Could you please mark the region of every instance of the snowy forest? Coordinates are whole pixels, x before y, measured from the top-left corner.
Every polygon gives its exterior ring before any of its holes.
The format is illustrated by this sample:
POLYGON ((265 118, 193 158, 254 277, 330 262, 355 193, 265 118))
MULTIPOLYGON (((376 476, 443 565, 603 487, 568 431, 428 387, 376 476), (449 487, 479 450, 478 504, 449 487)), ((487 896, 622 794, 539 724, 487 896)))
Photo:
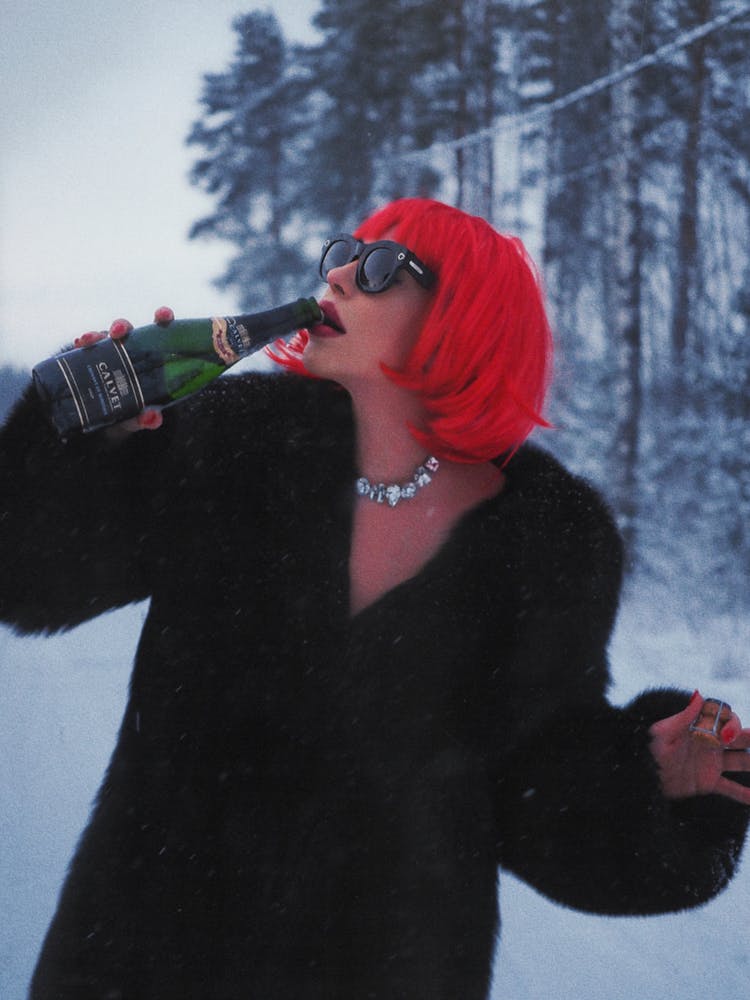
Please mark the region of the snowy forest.
MULTIPOLYGON (((614 507, 628 546, 630 578, 611 646, 613 703, 622 704, 642 688, 670 683, 726 698, 747 718, 750 610, 750 0, 346 0, 321 0, 309 43, 291 43, 270 10, 250 10, 233 23, 234 55, 196 83, 195 121, 185 138, 192 159, 191 183, 208 195, 209 215, 184 222, 190 237, 229 246, 226 269, 214 281, 237 296, 238 309, 260 309, 316 290, 316 257, 325 236, 354 227, 368 212, 393 196, 433 196, 488 218, 498 229, 520 235, 540 268, 557 342, 556 377, 548 417, 554 426, 536 438, 600 488, 614 507)), ((21 1000, 65 870, 116 739, 145 606, 135 604, 56 637, 20 637, 0 628, 0 797, 0 909, 7 917, 0 939, 0 997, 21 1000)), ((723 990, 745 995, 749 975, 750 855, 728 890, 706 908, 660 918, 601 918, 558 908, 503 872, 499 880, 503 914, 502 957, 492 991, 493 1000, 618 1000, 667 996, 696 1000, 718 976, 723 990)), ((0 420, 28 380, 28 373, 0 367, 0 420)))
POLYGON ((243 307, 275 303, 300 293, 300 275, 311 273, 322 237, 352 227, 376 205, 397 196, 431 195, 486 217, 499 229, 521 235, 541 269, 558 343, 557 380, 546 444, 603 487, 616 510, 634 567, 661 581, 685 580, 729 611, 750 604, 750 466, 746 457, 750 443, 750 256, 750 5, 706 0, 443 0, 350 1, 342 18, 339 2, 323 2, 314 20, 320 40, 305 46, 289 44, 272 12, 253 11, 235 20, 236 50, 229 66, 204 78, 200 115, 187 139, 197 154, 190 179, 213 197, 214 211, 192 225, 191 237, 227 240, 235 252, 216 284, 235 289, 243 307))

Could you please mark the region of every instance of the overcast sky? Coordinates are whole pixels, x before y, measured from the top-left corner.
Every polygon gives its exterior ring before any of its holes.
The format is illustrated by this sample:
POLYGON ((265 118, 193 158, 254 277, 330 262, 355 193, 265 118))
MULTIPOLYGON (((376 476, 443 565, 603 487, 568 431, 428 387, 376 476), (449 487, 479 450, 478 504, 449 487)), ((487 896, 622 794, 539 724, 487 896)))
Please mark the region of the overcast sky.
MULTIPOLYGON (((275 11, 289 39, 311 40, 309 18, 318 6, 317 0, 276 0, 270 3, 235 0, 95 0, 1 0, 0 49, 0 362, 29 367, 87 329, 106 327, 111 319, 123 315, 138 324, 150 321, 154 307, 168 303, 180 317, 235 311, 233 295, 217 293, 209 281, 222 271, 229 249, 222 243, 187 241, 190 222, 210 211, 212 203, 186 181, 189 168, 200 149, 183 144, 191 124, 198 116, 203 73, 225 69, 235 47, 232 17, 259 7, 275 11)), ((315 293, 314 275, 300 294, 315 293)))

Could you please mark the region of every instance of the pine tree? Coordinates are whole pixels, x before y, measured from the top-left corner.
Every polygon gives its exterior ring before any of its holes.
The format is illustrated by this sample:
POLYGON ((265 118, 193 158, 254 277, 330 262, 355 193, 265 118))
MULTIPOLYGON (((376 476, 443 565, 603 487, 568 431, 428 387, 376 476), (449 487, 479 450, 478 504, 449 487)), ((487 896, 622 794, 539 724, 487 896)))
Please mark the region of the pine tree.
POLYGON ((492 0, 450 0, 450 2, 422 4, 423 28, 418 32, 422 39, 423 89, 430 122, 429 133, 435 139, 454 142, 453 177, 455 188, 454 203, 463 209, 492 219, 495 195, 495 166, 494 146, 490 130, 503 100, 506 80, 498 59, 500 34, 508 19, 508 4, 492 0))
MULTIPOLYGON (((649 192, 643 208, 647 228, 646 263, 642 277, 642 327, 648 333, 647 362, 643 367, 644 410, 641 461, 640 560, 649 565, 652 552, 668 551, 675 576, 713 589, 715 603, 748 601, 747 566, 750 559, 750 539, 745 528, 750 510, 750 470, 741 401, 750 362, 740 291, 744 285, 750 202, 732 182, 748 170, 747 124, 748 26, 740 23, 696 39, 644 74, 643 169, 649 192)), ((720 9, 716 3, 673 0, 654 9, 646 27, 651 49, 713 19, 720 9)))
POLYGON ((558 347, 557 371, 550 413, 559 430, 548 442, 564 460, 602 485, 613 481, 617 346, 604 303, 610 295, 611 268, 603 242, 609 221, 611 200, 609 131, 611 96, 606 89, 552 113, 539 114, 536 109, 564 99, 585 86, 606 76, 610 68, 608 4, 588 0, 526 0, 520 7, 519 63, 522 70, 519 80, 521 104, 531 123, 520 132, 526 166, 522 181, 527 189, 536 191, 541 207, 539 222, 540 263, 558 347))
POLYGON ((425 122, 425 96, 421 84, 426 52, 420 28, 424 8, 435 7, 434 3, 385 0, 375 6, 366 0, 351 0, 343 17, 340 2, 324 0, 313 22, 322 34, 322 42, 305 50, 300 56, 314 82, 316 115, 313 125, 305 197, 330 228, 349 229, 380 203, 401 196, 433 193, 436 178, 433 170, 401 160, 401 155, 432 139, 434 133, 425 122))
POLYGON ((262 309, 299 293, 299 277, 309 265, 299 246, 299 199, 297 195, 302 149, 300 139, 309 85, 299 71, 275 17, 269 13, 254 12, 238 17, 232 25, 238 36, 234 60, 225 72, 207 74, 204 79, 203 116, 193 126, 186 142, 204 148, 206 154, 194 163, 190 180, 216 199, 215 211, 192 225, 190 238, 209 236, 229 241, 237 249, 223 276, 217 280, 217 286, 238 288, 241 308, 262 309))

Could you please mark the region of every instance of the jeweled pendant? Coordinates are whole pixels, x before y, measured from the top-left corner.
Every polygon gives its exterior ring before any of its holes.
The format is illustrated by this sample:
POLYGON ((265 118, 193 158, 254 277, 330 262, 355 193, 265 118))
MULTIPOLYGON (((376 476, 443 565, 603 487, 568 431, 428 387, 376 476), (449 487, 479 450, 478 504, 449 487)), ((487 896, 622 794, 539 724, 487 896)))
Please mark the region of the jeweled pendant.
POLYGON ((399 485, 393 484, 386 488, 386 496, 387 502, 390 507, 395 507, 401 498, 402 494, 402 489, 399 485))

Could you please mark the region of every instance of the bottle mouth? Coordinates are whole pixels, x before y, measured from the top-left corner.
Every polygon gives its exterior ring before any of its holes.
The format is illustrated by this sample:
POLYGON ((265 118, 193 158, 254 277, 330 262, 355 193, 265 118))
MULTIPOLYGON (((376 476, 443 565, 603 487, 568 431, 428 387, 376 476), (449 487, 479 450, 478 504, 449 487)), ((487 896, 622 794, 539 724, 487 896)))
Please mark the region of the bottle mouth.
POLYGON ((316 325, 322 323, 326 321, 326 316, 325 312, 321 303, 314 299, 313 297, 310 301, 316 308, 318 315, 311 322, 316 325))

